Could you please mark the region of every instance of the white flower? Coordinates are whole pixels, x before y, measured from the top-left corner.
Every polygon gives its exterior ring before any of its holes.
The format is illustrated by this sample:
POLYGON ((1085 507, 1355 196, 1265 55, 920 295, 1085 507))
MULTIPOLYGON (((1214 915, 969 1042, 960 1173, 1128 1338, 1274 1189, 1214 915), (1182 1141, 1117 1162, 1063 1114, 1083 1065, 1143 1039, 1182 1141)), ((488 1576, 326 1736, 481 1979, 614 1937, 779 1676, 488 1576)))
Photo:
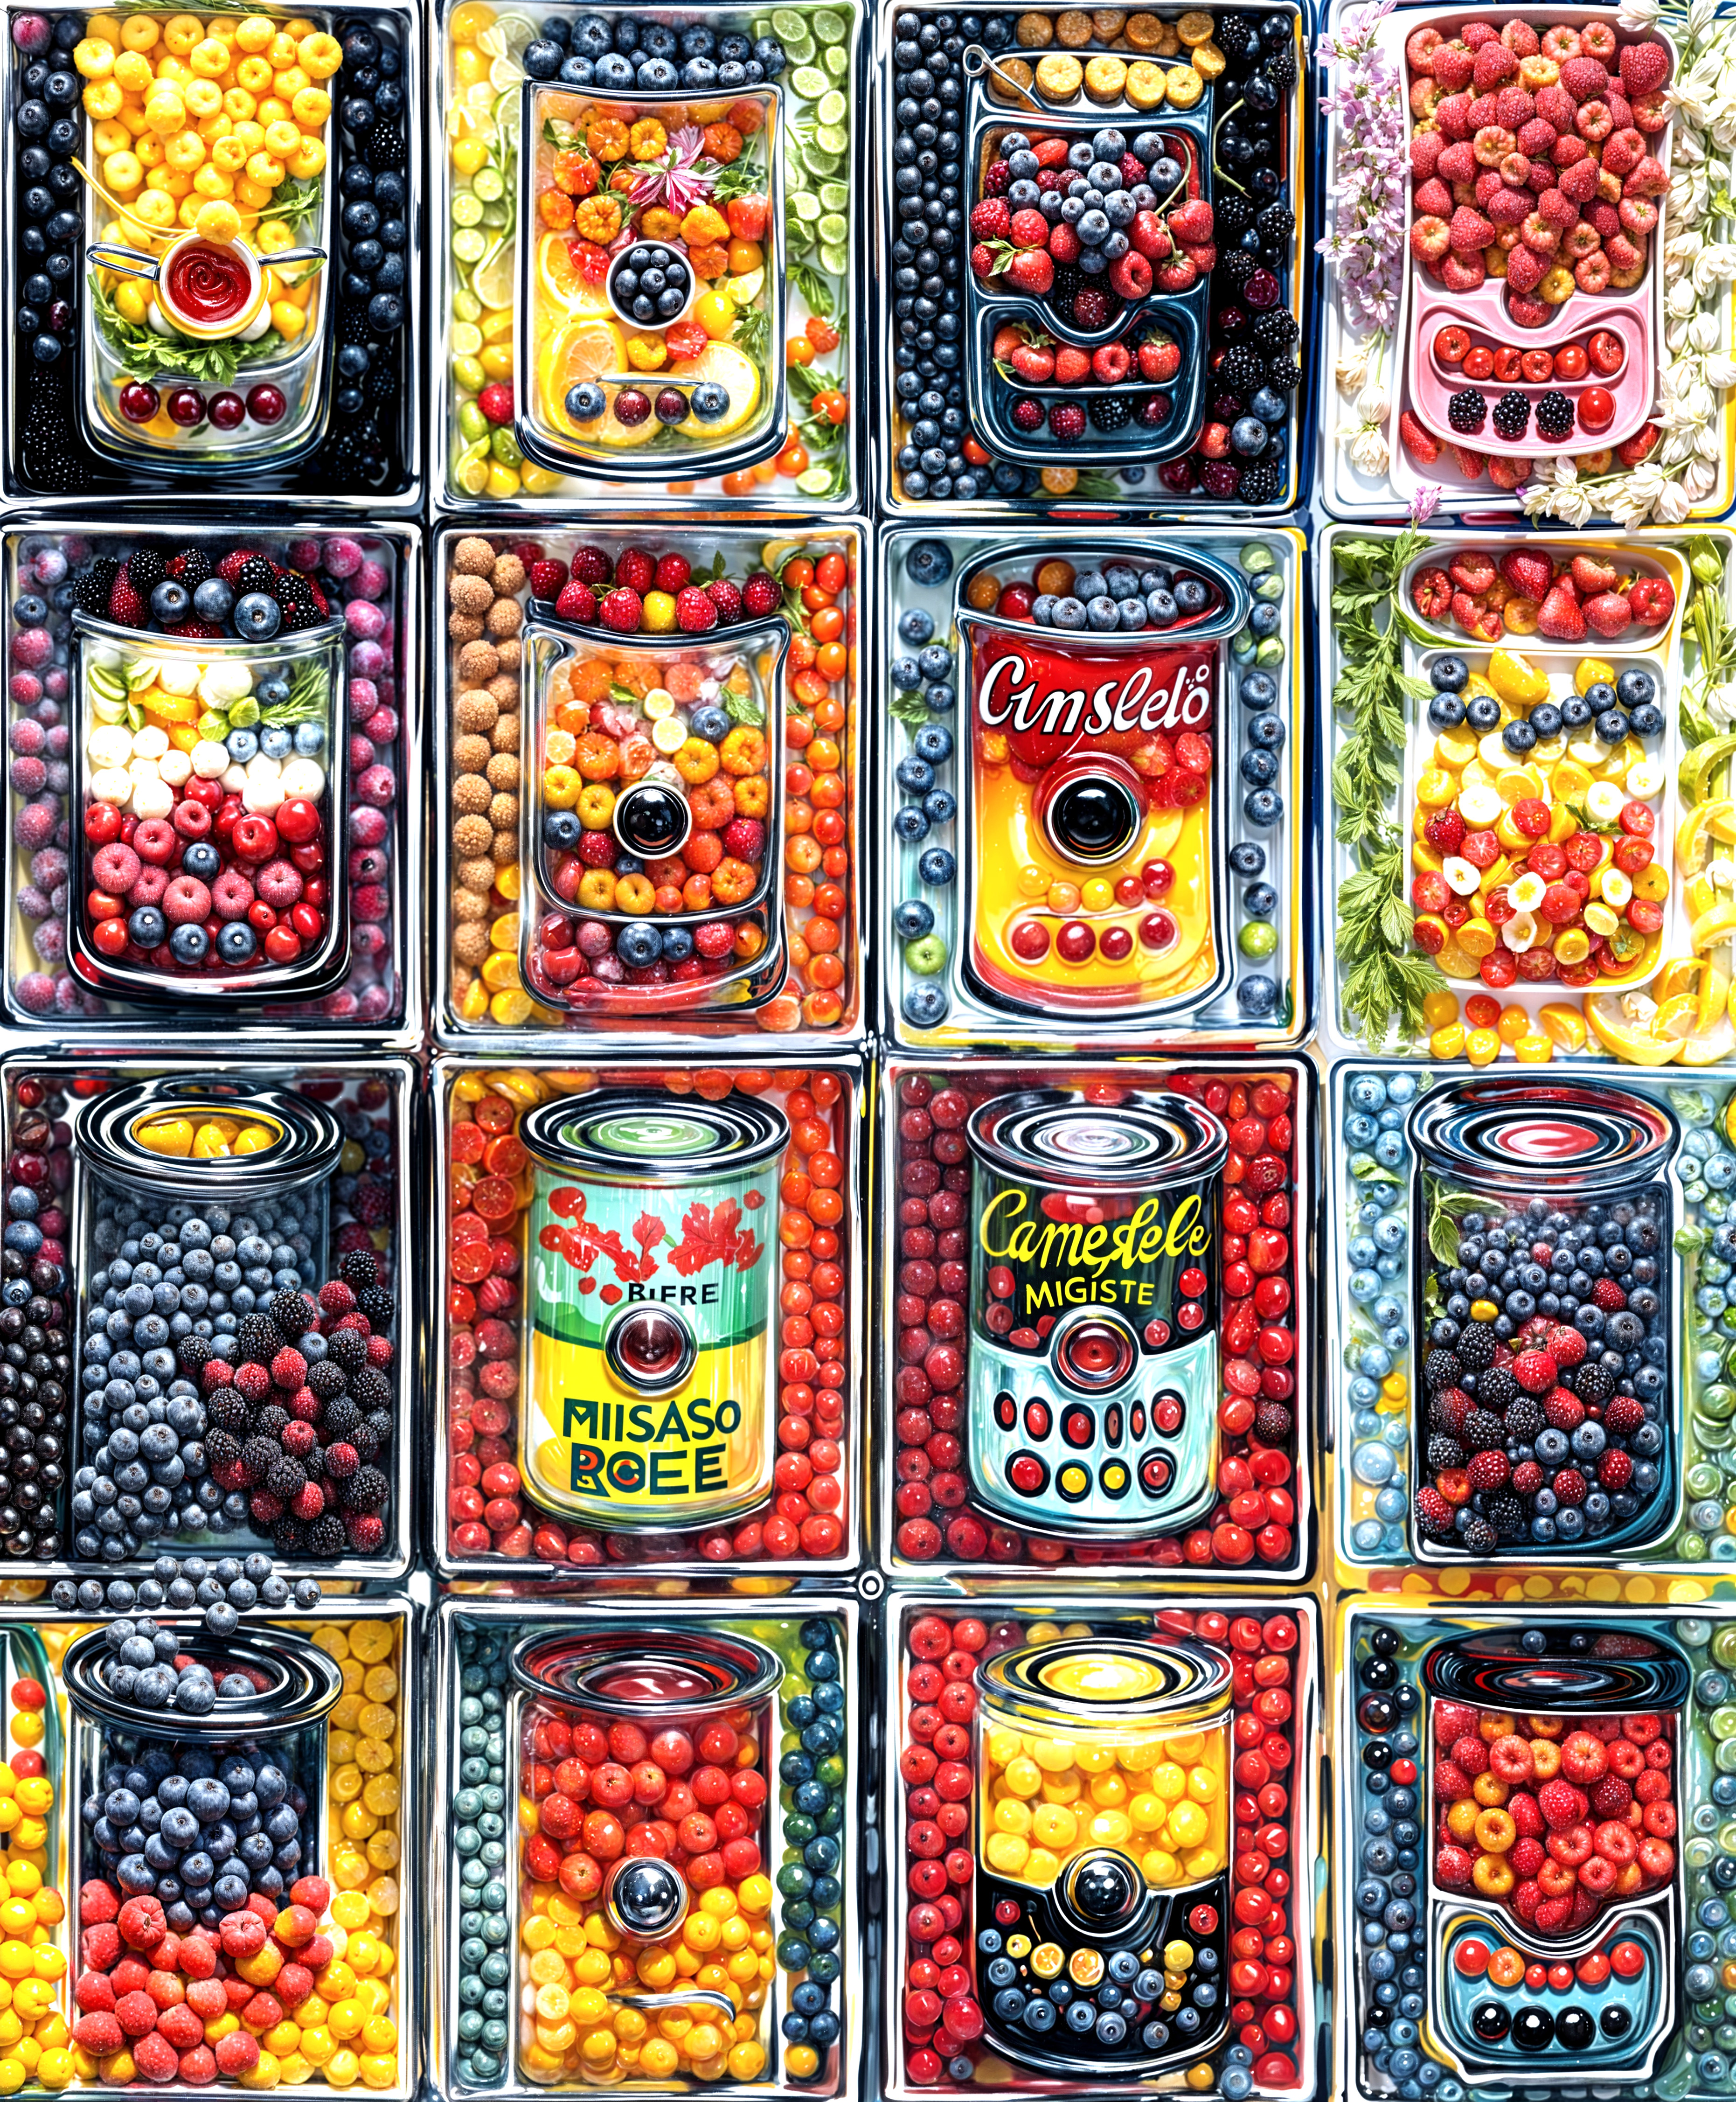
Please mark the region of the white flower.
POLYGON ((1696 446, 1696 434, 1692 428, 1685 428, 1667 432, 1660 446, 1658 456, 1660 463, 1669 468, 1679 467, 1692 456, 1696 446))
POLYGON ((1689 496, 1680 483, 1670 482, 1666 484, 1655 502, 1655 515, 1660 522, 1670 526, 1680 525, 1686 519, 1690 508, 1689 496))
POLYGON ((1672 142, 1672 160, 1690 167, 1697 167, 1705 158, 1704 148, 1692 129, 1686 126, 1677 127, 1672 142))
POLYGON ((1349 344, 1340 352, 1335 364, 1335 375, 1339 390, 1347 396, 1355 396, 1363 386, 1368 373, 1371 350, 1377 338, 1349 344))
POLYGON ((1389 404, 1386 391, 1378 380, 1371 379, 1357 395, 1354 404, 1355 412, 1365 425, 1373 426, 1384 424, 1387 417, 1389 404))
POLYGON ((1719 458, 1721 448, 1722 432, 1719 424, 1709 423, 1698 432, 1694 450, 1701 459, 1714 462, 1719 458))
POLYGON ((1669 292, 1666 304, 1667 312, 1684 320, 1690 317, 1698 304, 1698 297, 1691 283, 1685 281, 1675 284, 1669 292))
POLYGON ((1685 470, 1681 478, 1682 485, 1692 500, 1698 503, 1711 494, 1718 481, 1718 470, 1712 460, 1695 459, 1685 470))
POLYGON ((1736 384, 1736 361, 1725 355, 1721 354, 1706 358, 1703 368, 1707 381, 1713 388, 1725 389, 1736 384))
MULTIPOLYGON (((1677 319, 1667 323, 1665 331, 1665 346, 1673 357, 1681 355, 1688 348, 1688 322, 1677 319)), ((1665 392, 1670 391, 1666 385, 1665 392)))
POLYGON ((1523 510, 1527 517, 1533 517, 1548 515, 1553 503, 1555 493, 1552 488, 1539 483, 1527 483, 1517 492, 1523 510))
POLYGON ((1624 29, 1636 32, 1650 27, 1657 20, 1659 12, 1659 0, 1626 0, 1617 17, 1618 23, 1624 29))
POLYGON ((1663 252, 1667 264, 1678 268, 1684 265, 1691 265, 1707 244, 1700 231, 1690 227, 1677 232, 1665 242, 1663 252))
POLYGON ((1574 487, 1578 480, 1578 462, 1572 457, 1563 456, 1557 459, 1553 464, 1553 479, 1557 487, 1564 489, 1574 487))
POLYGON ((1364 426, 1355 430, 1350 437, 1348 450, 1352 462, 1361 472, 1374 479, 1384 478, 1388 471, 1390 456, 1386 441, 1378 428, 1364 426))
POLYGON ((1707 310, 1695 315, 1687 327, 1689 346, 1703 355, 1719 348, 1722 334, 1718 317, 1707 310))
POLYGON ((1706 696, 1706 706, 1708 712, 1717 721, 1725 724, 1736 720, 1736 682, 1724 682, 1709 689, 1706 696))

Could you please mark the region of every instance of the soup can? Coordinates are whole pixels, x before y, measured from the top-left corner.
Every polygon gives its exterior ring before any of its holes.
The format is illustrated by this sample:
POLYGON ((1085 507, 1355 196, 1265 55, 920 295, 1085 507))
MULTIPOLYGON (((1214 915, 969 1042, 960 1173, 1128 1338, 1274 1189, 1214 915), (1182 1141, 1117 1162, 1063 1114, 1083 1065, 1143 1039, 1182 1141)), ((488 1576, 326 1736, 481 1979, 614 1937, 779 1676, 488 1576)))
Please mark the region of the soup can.
POLYGON ((975 1963, 989 2041, 1010 2060, 1050 2078, 1141 2078, 1206 2057, 1227 2029, 1232 1672, 1224 1656, 1202 1643, 1084 1637, 1004 1652, 976 1670, 978 1804, 975 1963))
POLYGON ((763 1501, 772 1487, 774 1364, 769 1345, 778 1160, 789 1138, 789 1122, 776 1106, 745 1095, 715 1103, 650 1089, 621 1089, 547 1102, 529 1113, 519 1128, 536 1177, 528 1218, 530 1309, 523 1377, 520 1448, 532 1488, 555 1510, 605 1528, 698 1527, 735 1515, 763 1501))
POLYGON ((1414 1328, 1419 1362, 1412 1425, 1415 1515, 1422 1549, 1435 1556, 1579 1553, 1588 1546, 1628 1548, 1661 1538, 1674 1523, 1681 1462, 1674 1409, 1673 1199, 1667 1173, 1681 1135, 1677 1117, 1663 1100, 1596 1082, 1537 1083, 1484 1075, 1430 1092, 1411 1111, 1414 1328))
POLYGON ((976 1235, 972 1253, 968 1459, 975 1494, 989 1508, 1034 1531, 1139 1537, 1182 1526, 1211 1507, 1218 1386, 1219 1194, 1229 1139, 1224 1124, 1198 1102, 1178 1094, 1105 1102, 1083 1091, 1048 1088, 1002 1094, 980 1106, 968 1122, 976 1235))
POLYGON ((527 1635, 509 1660, 516 1700, 520 1812, 518 1942, 523 1998, 518 2040, 520 2073, 534 2085, 578 2086, 621 2079, 620 2047, 636 2047, 632 2064, 664 2086, 676 2074, 706 2081, 762 2069, 771 1995, 768 1965, 748 1980, 725 1965, 737 1943, 720 1935, 726 1922, 768 1927, 773 1891, 765 1866, 775 1696, 784 1669, 773 1652, 742 1634, 623 1625, 602 1630, 527 1635), (576 1951, 560 1932, 578 1914, 576 1951))
POLYGON ((338 1663, 303 1635, 275 1627, 245 1627, 219 1639, 194 1622, 158 1621, 155 1639, 120 1623, 81 1636, 65 1656, 73 1765, 82 1808, 73 1821, 73 1883, 80 1890, 81 1929, 114 1915, 99 1894, 104 1886, 118 1903, 142 1894, 157 1897, 172 1933, 219 1927, 224 1918, 262 1898, 281 1908, 298 1878, 321 1873, 328 1718, 344 1692, 338 1663), (184 1676, 176 1683, 173 1654, 206 1665, 210 1674, 202 1701, 184 1676), (158 1661, 141 1669, 131 1661, 135 1644, 148 1652, 155 1643, 158 1661))

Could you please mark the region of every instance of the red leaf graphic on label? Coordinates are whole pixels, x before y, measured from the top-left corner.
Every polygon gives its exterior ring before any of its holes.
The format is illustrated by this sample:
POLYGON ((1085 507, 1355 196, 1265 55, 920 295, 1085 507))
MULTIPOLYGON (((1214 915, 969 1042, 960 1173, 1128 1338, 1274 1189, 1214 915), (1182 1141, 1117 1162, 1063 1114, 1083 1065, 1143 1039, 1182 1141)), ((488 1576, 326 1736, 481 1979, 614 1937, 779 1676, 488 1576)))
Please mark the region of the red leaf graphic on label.
POLYGON ((742 1226, 742 1207, 730 1198, 715 1208, 696 1202, 682 1218, 683 1239, 670 1254, 670 1266, 683 1276, 690 1276, 715 1262, 745 1271, 752 1267, 762 1253, 762 1245, 751 1229, 742 1226))

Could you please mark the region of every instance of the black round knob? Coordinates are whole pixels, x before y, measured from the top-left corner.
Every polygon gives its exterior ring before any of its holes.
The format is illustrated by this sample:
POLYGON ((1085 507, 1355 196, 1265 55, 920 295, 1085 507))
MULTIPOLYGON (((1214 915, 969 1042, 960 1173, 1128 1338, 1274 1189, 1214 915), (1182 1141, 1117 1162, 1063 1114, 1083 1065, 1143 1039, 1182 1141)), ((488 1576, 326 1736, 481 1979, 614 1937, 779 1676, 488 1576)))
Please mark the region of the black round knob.
POLYGON ((644 859, 658 858, 678 853, 688 838, 693 819, 685 796, 663 783, 643 779, 627 788, 617 799, 613 815, 613 828, 620 844, 630 853, 644 859))
POLYGON ((1130 1860, 1116 1851, 1106 1851, 1083 1856, 1074 1864, 1068 1878, 1065 1894, 1070 1906, 1079 1919, 1092 1927, 1109 1926, 1128 1916, 1138 1905, 1144 1882, 1130 1860))
POLYGON ((1096 863, 1114 858, 1130 847, 1140 824, 1140 813, 1135 795, 1125 783, 1115 779, 1087 776, 1062 786, 1048 807, 1047 819, 1052 841, 1060 853, 1078 862, 1096 863))

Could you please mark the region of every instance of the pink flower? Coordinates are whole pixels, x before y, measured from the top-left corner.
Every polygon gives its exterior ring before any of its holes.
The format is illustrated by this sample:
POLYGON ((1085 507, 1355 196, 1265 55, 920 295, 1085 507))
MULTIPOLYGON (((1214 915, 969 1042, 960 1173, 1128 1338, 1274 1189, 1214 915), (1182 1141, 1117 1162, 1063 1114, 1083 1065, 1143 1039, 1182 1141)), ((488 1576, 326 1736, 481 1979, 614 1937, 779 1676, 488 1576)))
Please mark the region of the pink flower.
POLYGON ((711 196, 719 165, 708 160, 699 166, 704 136, 698 126, 688 126, 680 128, 670 137, 667 153, 657 162, 636 164, 639 176, 628 196, 636 208, 663 202, 679 216, 711 196))

